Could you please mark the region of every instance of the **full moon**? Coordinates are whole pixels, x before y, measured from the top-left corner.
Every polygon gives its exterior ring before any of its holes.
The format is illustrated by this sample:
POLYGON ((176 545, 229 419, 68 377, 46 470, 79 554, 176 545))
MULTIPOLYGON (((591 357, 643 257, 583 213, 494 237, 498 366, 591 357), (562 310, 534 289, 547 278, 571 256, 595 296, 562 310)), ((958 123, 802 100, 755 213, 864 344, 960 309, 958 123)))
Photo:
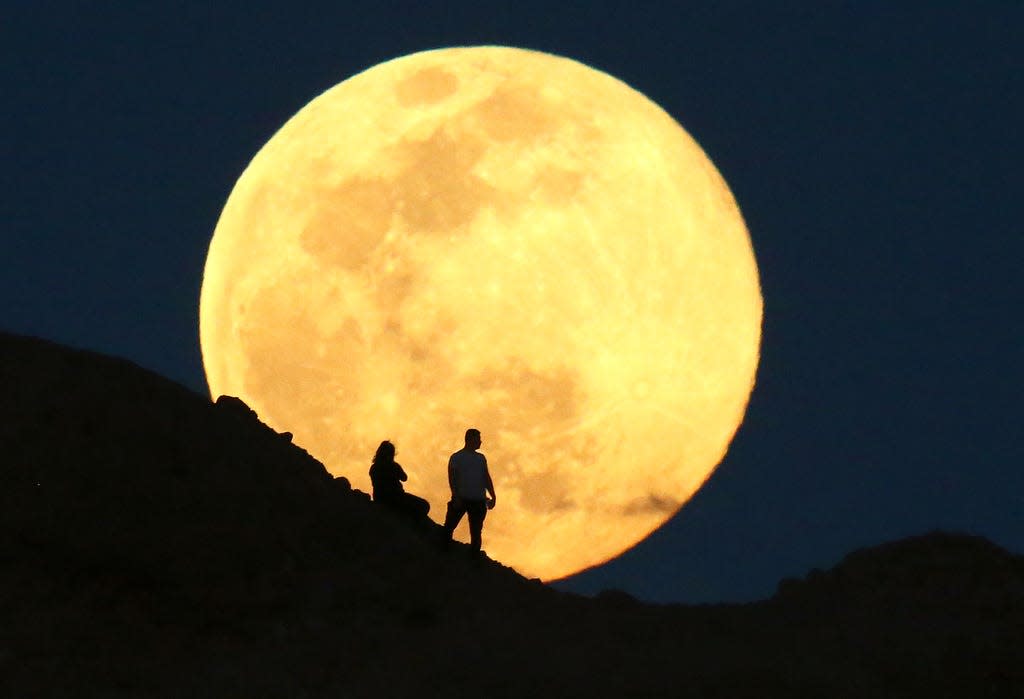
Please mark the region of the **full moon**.
POLYGON ((406 489, 431 501, 431 516, 442 521, 449 494, 446 465, 469 426, 480 429, 499 501, 484 525, 484 547, 490 556, 530 576, 553 580, 602 563, 638 543, 680 509, 712 474, 741 423, 753 385, 759 356, 762 298, 750 237, 733 196, 711 161, 680 125, 648 98, 607 74, 563 57, 502 46, 430 50, 381 63, 336 85, 303 107, 258 151, 229 196, 210 243, 201 294, 199 335, 210 393, 240 396, 268 423, 362 490, 370 491, 368 468, 379 441, 390 438, 409 477, 406 489))

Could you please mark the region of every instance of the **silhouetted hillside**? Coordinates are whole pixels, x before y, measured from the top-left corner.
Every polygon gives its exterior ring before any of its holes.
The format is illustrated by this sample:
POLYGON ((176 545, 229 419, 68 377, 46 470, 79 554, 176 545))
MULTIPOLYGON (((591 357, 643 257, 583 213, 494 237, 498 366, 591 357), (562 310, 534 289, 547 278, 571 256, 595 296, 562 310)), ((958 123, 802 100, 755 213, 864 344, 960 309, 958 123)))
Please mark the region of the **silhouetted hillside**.
POLYGON ((327 473, 319 462, 264 425, 238 400, 211 401, 125 361, 60 347, 42 340, 0 335, 0 697, 278 697, 485 696, 878 697, 1018 697, 1024 682, 1024 560, 980 538, 938 533, 855 552, 833 569, 780 583, 778 595, 760 604, 698 607, 644 605, 615 590, 591 600, 554 591, 492 561, 471 562, 462 546, 444 554, 433 523, 401 521, 327 473))

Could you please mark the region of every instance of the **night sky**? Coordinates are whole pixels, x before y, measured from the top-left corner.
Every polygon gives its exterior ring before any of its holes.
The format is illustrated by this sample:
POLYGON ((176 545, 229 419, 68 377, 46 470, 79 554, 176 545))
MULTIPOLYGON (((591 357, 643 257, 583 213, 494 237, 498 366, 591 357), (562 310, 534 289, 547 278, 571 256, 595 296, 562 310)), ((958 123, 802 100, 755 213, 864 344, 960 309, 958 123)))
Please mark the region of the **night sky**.
POLYGON ((206 250, 222 206, 243 168, 276 129, 314 96, 375 63, 416 51, 454 45, 500 44, 542 50, 578 60, 620 78, 661 105, 702 145, 730 185, 748 224, 760 269, 765 305, 761 366, 746 419, 716 475, 674 519, 626 555, 562 584, 581 593, 616 587, 650 601, 746 601, 770 595, 781 578, 833 565, 852 549, 938 528, 981 534, 1014 551, 1024 552, 1024 452, 1018 420, 1022 349, 1019 267, 1023 259, 1024 3, 803 3, 805 10, 765 10, 773 3, 600 3, 252 2, 57 3, 36 1, 6 5, 0 21, 0 126, 2 257, 0 328, 124 357, 205 394, 198 335, 198 305, 206 250))

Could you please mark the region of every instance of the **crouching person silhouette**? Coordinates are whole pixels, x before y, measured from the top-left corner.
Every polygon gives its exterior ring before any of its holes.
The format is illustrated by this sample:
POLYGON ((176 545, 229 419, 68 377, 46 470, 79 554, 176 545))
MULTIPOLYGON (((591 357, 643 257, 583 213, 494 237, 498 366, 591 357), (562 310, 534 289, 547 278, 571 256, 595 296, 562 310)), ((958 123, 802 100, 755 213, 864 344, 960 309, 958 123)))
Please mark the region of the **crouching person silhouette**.
POLYGON ((477 451, 482 442, 479 430, 471 428, 465 432, 465 446, 451 455, 448 464, 448 478, 451 491, 451 499, 448 503, 444 527, 445 544, 450 543, 454 531, 464 515, 468 515, 472 551, 475 557, 480 554, 482 543, 482 528, 487 511, 496 505, 496 495, 485 456, 477 451))
POLYGON ((431 507, 426 500, 404 491, 402 484, 408 477, 401 465, 394 460, 397 448, 389 441, 385 440, 379 445, 373 458, 369 473, 371 479, 373 500, 395 511, 413 518, 425 517, 431 507))

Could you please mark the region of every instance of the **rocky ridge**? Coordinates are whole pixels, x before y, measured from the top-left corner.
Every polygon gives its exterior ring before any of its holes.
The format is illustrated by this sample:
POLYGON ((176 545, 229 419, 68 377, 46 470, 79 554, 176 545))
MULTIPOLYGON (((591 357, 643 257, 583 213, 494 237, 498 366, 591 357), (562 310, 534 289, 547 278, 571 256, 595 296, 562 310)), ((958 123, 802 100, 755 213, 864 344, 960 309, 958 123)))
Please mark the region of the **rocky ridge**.
POLYGON ((402 520, 376 506, 281 434, 269 429, 238 399, 210 400, 127 362, 34 339, 0 335, 0 696, 153 697, 321 697, 440 696, 479 692, 492 696, 870 697, 1022 696, 1024 672, 1024 559, 975 536, 937 532, 852 553, 833 569, 782 582, 774 598, 750 605, 653 606, 612 590, 591 600, 553 590, 491 560, 471 561, 461 546, 442 552, 436 524, 402 520))

